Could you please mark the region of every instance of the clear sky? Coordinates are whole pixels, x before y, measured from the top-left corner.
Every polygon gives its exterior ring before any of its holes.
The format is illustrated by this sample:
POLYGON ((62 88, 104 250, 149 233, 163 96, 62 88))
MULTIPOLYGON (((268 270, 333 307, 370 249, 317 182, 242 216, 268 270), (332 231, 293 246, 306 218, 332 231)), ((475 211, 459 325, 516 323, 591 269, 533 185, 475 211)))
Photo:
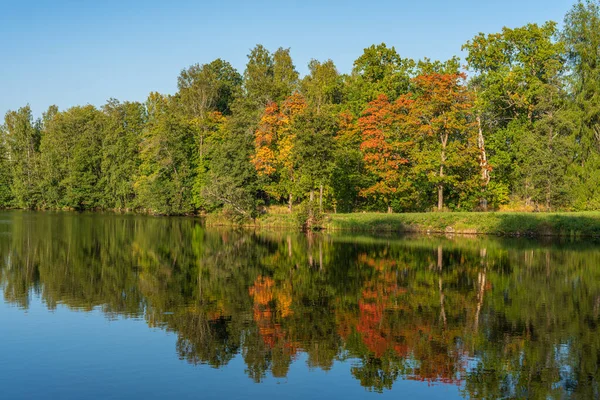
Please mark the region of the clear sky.
POLYGON ((541 23, 547 20, 561 21, 575 0, 421 0, 271 1, 247 0, 212 1, 44 0, 0 0, 0 114, 29 103, 37 116, 53 103, 63 109, 75 105, 91 104, 102 105, 109 98, 144 101, 149 92, 175 93, 176 79, 181 69, 195 63, 205 63, 217 58, 226 59, 242 72, 250 49, 259 42, 273 51, 278 47, 289 47, 298 70, 303 74, 310 59, 332 59, 341 72, 349 72, 354 61, 368 45, 382 42, 395 47, 402 57, 444 59, 460 54, 460 46, 479 32, 498 32, 503 26, 516 27, 531 22, 541 23))

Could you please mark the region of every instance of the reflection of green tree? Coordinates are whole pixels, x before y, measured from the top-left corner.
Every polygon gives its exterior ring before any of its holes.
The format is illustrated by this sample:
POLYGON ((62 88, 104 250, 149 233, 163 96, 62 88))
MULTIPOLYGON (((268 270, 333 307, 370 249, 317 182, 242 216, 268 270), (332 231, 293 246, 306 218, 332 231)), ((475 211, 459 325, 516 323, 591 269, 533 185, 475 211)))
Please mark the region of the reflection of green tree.
POLYGON ((600 249, 581 243, 546 243, 485 238, 457 240, 427 236, 401 239, 244 232, 205 230, 197 220, 186 218, 165 218, 88 214, 9 212, 0 216, 11 223, 0 225, 0 280, 6 300, 26 308, 33 292, 41 297, 50 309, 62 304, 79 311, 99 308, 108 315, 144 317, 148 325, 177 333, 177 355, 189 362, 221 367, 241 353, 248 376, 258 382, 268 375, 285 378, 299 351, 307 354, 309 368, 331 369, 335 360, 352 362, 351 372, 362 385, 376 391, 390 389, 398 378, 460 384, 463 395, 475 398, 521 397, 539 398, 572 396, 582 398, 599 397, 600 334, 600 249))
POLYGON ((54 308, 60 302, 74 308, 89 310, 100 305, 105 312, 132 315, 138 314, 143 300, 135 286, 137 281, 135 269, 128 254, 119 250, 129 246, 127 231, 131 230, 130 220, 111 220, 101 226, 94 223, 94 219, 72 215, 64 216, 53 214, 37 214, 14 213, 12 239, 6 258, 11 261, 6 270, 8 274, 6 294, 17 296, 24 301, 28 295, 26 285, 30 285, 39 292, 49 308, 54 308), (122 230, 122 234, 116 234, 118 230, 122 230))
POLYGON ((476 352, 481 361, 467 381, 466 390, 477 398, 497 398, 500 392, 505 396, 535 398, 562 397, 564 393, 572 393, 581 398, 597 398, 600 394, 598 383, 600 379, 600 337, 598 333, 600 288, 600 272, 597 267, 600 261, 600 253, 596 250, 576 251, 558 246, 552 249, 529 249, 511 255, 510 264, 514 266, 511 274, 493 276, 494 291, 482 316, 487 322, 478 344, 476 352))
POLYGON ((368 355, 362 358, 359 366, 353 366, 351 370, 354 377, 359 380, 362 386, 373 389, 380 392, 384 389, 392 389, 393 384, 404 370, 404 366, 398 362, 397 358, 392 354, 387 353, 380 357, 375 357, 368 355))
POLYGON ((200 363, 207 363, 216 368, 226 365, 238 352, 240 347, 239 337, 231 334, 229 327, 231 321, 230 317, 221 317, 210 320, 206 315, 188 314, 184 316, 180 322, 170 324, 179 328, 179 334, 177 344, 177 350, 181 358, 195 364, 200 363))

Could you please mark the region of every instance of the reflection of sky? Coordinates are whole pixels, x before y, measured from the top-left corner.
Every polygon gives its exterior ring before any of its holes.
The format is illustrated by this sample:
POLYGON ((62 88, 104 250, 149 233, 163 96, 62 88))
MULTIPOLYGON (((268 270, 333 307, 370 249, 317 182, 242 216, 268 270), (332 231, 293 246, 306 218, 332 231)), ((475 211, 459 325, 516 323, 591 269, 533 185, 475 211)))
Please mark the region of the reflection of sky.
POLYGON ((59 305, 55 311, 48 311, 38 296, 32 294, 28 312, 0 301, 0 385, 3 399, 47 398, 75 399, 88 398, 228 398, 289 398, 306 399, 311 398, 344 399, 365 398, 420 398, 443 399, 460 398, 459 387, 452 385, 429 385, 423 382, 396 380, 392 390, 380 394, 368 392, 351 374, 352 360, 336 362, 330 372, 308 367, 306 354, 301 353, 291 366, 286 378, 267 377, 262 384, 255 384, 245 373, 246 366, 241 355, 237 355, 227 366, 217 369, 204 365, 194 366, 178 358, 176 351, 176 335, 162 330, 149 328, 144 320, 119 318, 108 319, 97 309, 91 312, 76 312, 59 305))
POLYGON ((553 385, 554 390, 562 388, 568 391, 573 390, 576 382, 572 365, 570 363, 574 361, 570 349, 570 343, 565 343, 555 346, 555 360, 559 369, 560 380, 553 385))
POLYGON ((356 0, 252 1, 233 0, 225 2, 213 1, 104 0, 98 1, 47 0, 3 1, 0 13, 0 47, 3 51, 0 66, 0 114, 30 103, 37 117, 53 103, 62 108, 89 103, 100 106, 109 98, 143 101, 150 91, 173 93, 176 87, 176 77, 181 69, 195 63, 205 63, 217 58, 228 60, 241 71, 244 67, 249 49, 259 42, 272 50, 280 46, 289 47, 300 72, 304 73, 311 58, 332 59, 342 72, 349 72, 353 62, 368 45, 384 42, 394 45, 403 57, 443 59, 460 54, 461 46, 479 32, 495 33, 505 25, 512 27, 552 19, 560 22, 574 0, 506 0, 502 1, 456 0, 401 1, 385 0, 365 2, 356 0))

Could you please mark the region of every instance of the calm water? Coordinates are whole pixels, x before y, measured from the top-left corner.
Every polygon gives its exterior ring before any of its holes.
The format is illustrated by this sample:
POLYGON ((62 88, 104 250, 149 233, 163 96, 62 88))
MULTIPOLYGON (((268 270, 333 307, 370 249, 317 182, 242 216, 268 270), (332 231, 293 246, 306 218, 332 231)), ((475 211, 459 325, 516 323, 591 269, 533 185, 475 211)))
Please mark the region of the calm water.
POLYGON ((600 249, 595 242, 544 242, 521 239, 422 237, 382 237, 281 233, 260 233, 205 229, 194 219, 58 213, 3 212, 0 217, 0 398, 277 398, 533 398, 600 398, 600 249))

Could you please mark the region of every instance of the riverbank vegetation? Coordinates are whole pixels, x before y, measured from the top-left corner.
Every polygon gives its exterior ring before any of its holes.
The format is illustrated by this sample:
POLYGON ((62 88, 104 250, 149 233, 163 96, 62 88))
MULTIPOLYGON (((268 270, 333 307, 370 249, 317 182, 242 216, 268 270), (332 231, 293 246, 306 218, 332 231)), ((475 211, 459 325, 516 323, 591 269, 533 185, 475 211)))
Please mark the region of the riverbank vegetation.
POLYGON ((410 213, 394 214, 360 213, 331 215, 323 225, 328 230, 388 232, 427 233, 489 234, 515 236, 549 236, 596 237, 600 236, 600 212, 550 213, 519 213, 511 212, 477 213, 449 212, 447 213, 410 213))
MULTIPOLYGON (((328 214, 323 215, 314 229, 322 229, 330 234, 337 231, 350 232, 404 233, 461 234, 478 234, 508 236, 530 236, 535 237, 550 236, 573 237, 600 237, 600 212, 586 211, 588 212, 555 212, 541 213, 519 212, 499 212, 477 213, 472 212, 416 213, 362 213, 328 214)), ((297 229, 305 217, 281 212, 269 212, 255 221, 248 221, 242 225, 248 228, 254 228, 287 231, 297 229)), ((220 214, 209 214, 204 220, 204 224, 211 227, 240 225, 220 214)))
MULTIPOLYGON (((340 74, 332 61, 311 60, 307 76, 299 76, 288 49, 280 48, 272 52, 259 44, 249 52, 246 68, 241 74, 223 60, 187 67, 178 77, 178 91, 173 95, 151 93, 145 103, 110 100, 100 108, 89 105, 60 110, 54 105, 36 120, 28 106, 6 113, 0 136, 0 206, 8 208, 98 210, 131 210, 167 215, 218 213, 235 221, 254 220, 272 206, 286 207, 306 229, 321 224, 322 213, 462 211, 517 209, 532 211, 579 211, 600 209, 600 5, 596 0, 575 3, 561 27, 556 23, 532 24, 488 34, 478 34, 462 46, 466 56, 464 69, 458 58, 442 61, 408 59, 386 44, 373 45, 357 58, 350 74, 340 74)), ((351 220, 337 217, 332 224, 344 224, 351 220)), ((407 222, 414 216, 393 217, 407 222)))

